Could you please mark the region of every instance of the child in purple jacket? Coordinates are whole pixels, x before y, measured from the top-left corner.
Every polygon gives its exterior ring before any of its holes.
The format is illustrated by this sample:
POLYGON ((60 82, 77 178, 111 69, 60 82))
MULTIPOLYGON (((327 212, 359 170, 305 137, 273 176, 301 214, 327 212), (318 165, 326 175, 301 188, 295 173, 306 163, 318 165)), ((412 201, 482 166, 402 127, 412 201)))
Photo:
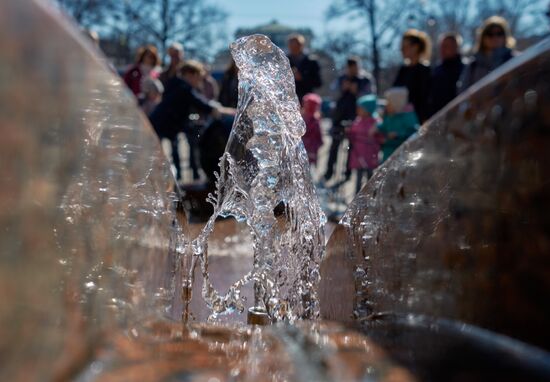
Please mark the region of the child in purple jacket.
POLYGON ((382 138, 377 129, 379 121, 377 111, 377 99, 375 95, 367 95, 360 97, 357 101, 357 116, 352 125, 347 132, 348 138, 350 142, 351 150, 348 165, 349 170, 357 170, 357 174, 356 193, 361 189, 363 177, 366 173, 368 179, 372 176, 373 170, 379 165, 379 158, 380 146, 382 138))

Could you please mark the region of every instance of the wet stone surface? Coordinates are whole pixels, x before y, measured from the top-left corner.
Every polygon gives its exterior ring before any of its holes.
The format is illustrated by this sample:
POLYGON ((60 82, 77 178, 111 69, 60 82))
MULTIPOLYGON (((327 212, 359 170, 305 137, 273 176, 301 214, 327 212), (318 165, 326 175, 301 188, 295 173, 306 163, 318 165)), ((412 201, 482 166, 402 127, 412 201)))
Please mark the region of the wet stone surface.
POLYGON ((107 68, 102 57, 76 29, 60 20, 56 10, 46 2, 7 0, 0 4, 0 44, 3 48, 0 69, 0 176, 2 183, 0 190, 0 380, 42 380, 65 379, 87 361, 101 333, 127 327, 146 318, 163 316, 171 304, 174 255, 182 228, 175 225, 173 184, 169 168, 154 133, 119 78, 107 68))
MULTIPOLYGON (((354 278, 343 291, 353 288, 356 292, 354 301, 346 307, 336 306, 325 311, 324 317, 347 321, 350 317, 363 318, 383 312, 423 314, 454 319, 481 326, 550 349, 550 331, 545 329, 550 318, 547 301, 550 290, 550 216, 547 212, 550 206, 550 152, 547 148, 550 144, 550 41, 546 40, 498 70, 470 89, 421 128, 419 134, 408 141, 379 169, 350 206, 342 221, 348 240, 329 241, 327 261, 344 263, 354 278)), ((326 294, 331 302, 345 297, 326 294)), ((330 266, 322 276, 330 278, 330 266)))

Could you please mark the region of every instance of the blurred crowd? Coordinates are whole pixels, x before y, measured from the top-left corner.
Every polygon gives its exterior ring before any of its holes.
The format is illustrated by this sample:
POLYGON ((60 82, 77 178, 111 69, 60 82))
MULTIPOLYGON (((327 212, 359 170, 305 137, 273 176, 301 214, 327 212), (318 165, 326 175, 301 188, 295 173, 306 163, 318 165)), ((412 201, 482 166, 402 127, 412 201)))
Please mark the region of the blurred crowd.
MULTIPOLYGON (((303 142, 312 168, 321 174, 319 183, 322 187, 336 180, 341 183, 348 182, 355 171, 356 192, 379 165, 383 162, 426 121, 467 88, 516 55, 515 42, 506 19, 493 15, 483 22, 478 30, 476 42, 469 57, 462 57, 462 36, 450 32, 440 36, 437 42, 439 55, 437 62, 431 63, 432 43, 425 32, 414 29, 407 30, 401 37, 402 63, 393 82, 393 86, 380 95, 374 79, 362 66, 359 57, 349 57, 341 74, 333 85, 334 107, 326 108, 322 98, 314 92, 323 84, 318 59, 307 51, 304 36, 296 34, 288 37, 288 59, 295 78, 296 91, 306 126, 303 142), (325 143, 329 146, 327 163, 320 169, 319 150, 325 143), (323 119, 332 121, 327 135, 323 131, 323 119), (344 162, 344 166, 335 165, 344 162)), ((139 49, 135 62, 123 74, 124 81, 135 95, 142 110, 149 118, 159 138, 170 142, 172 162, 177 180, 182 178, 179 138, 185 135, 189 149, 189 164, 194 180, 201 177, 200 168, 211 182, 229 135, 238 99, 238 69, 232 61, 218 82, 214 79, 205 64, 185 59, 184 46, 174 42, 168 50, 169 63, 161 70, 159 54, 154 46, 145 46, 139 49)))

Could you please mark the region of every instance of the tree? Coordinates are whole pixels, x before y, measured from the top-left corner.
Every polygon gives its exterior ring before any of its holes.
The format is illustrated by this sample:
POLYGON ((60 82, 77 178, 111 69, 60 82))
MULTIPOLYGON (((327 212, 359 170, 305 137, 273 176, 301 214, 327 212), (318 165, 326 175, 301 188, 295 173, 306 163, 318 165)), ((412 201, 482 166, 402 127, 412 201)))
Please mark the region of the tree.
POLYGON ((407 29, 412 27, 426 31, 434 41, 440 33, 451 31, 460 33, 464 38, 467 45, 472 46, 475 40, 476 31, 484 19, 492 15, 500 15, 507 19, 515 36, 520 37, 544 31, 546 27, 545 14, 548 0, 356 0, 334 0, 326 15, 329 20, 347 17, 349 22, 358 21, 358 27, 354 33, 345 32, 339 36, 332 36, 327 43, 327 48, 336 48, 339 55, 343 49, 351 47, 356 50, 361 48, 361 39, 367 44, 374 77, 379 84, 381 78, 381 66, 388 58, 391 53, 398 52, 399 35, 407 29), (346 41, 352 35, 357 36, 346 41))
POLYGON ((164 55, 170 41, 177 41, 183 43, 187 53, 197 58, 204 59, 208 57, 214 47, 214 39, 223 34, 224 23, 227 16, 226 12, 202 0, 124 0, 122 4, 123 12, 126 16, 128 25, 134 32, 130 34, 139 39, 139 43, 146 42, 155 44, 164 55))
POLYGON ((370 59, 373 69, 373 75, 377 83, 380 83, 381 69, 381 45, 390 43, 402 32, 405 21, 406 13, 403 9, 409 9, 418 0, 403 0, 399 1, 377 0, 336 0, 329 8, 327 12, 327 19, 334 19, 346 16, 359 19, 366 32, 365 35, 370 51, 370 59))
POLYGON ((524 37, 528 35, 543 32, 546 27, 544 20, 544 11, 546 4, 546 0, 463 0, 457 1, 455 6, 449 6, 449 0, 432 0, 424 6, 424 13, 430 13, 436 22, 436 29, 438 33, 452 31, 460 33, 468 45, 473 45, 476 37, 476 31, 484 20, 493 15, 498 15, 504 17, 510 25, 513 35, 517 37, 524 37))
POLYGON ((484 1, 478 0, 479 13, 480 19, 485 19, 490 16, 495 15, 503 16, 509 23, 513 34, 519 37, 522 37, 529 33, 539 30, 542 24, 543 29, 547 29, 545 23, 537 23, 536 20, 544 21, 544 10, 548 0, 486 0, 484 1))
POLYGON ((118 0, 56 0, 61 9, 73 18, 81 27, 86 28, 96 27, 101 24, 117 11, 118 0))
POLYGON ((331 56, 339 67, 343 65, 349 56, 357 56, 363 59, 368 55, 365 54, 366 46, 364 41, 351 31, 346 31, 340 33, 327 35, 322 44, 322 49, 327 52, 329 52, 331 56))

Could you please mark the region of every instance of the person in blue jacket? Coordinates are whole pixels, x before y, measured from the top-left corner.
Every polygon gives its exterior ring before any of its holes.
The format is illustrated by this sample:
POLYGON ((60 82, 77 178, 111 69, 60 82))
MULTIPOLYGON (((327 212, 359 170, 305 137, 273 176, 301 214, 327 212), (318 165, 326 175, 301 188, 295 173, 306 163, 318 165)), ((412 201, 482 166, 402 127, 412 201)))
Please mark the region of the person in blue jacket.
POLYGON ((383 120, 378 129, 383 135, 384 139, 382 146, 383 162, 404 142, 419 129, 419 122, 413 106, 408 101, 408 90, 404 87, 395 87, 385 91, 386 105, 385 114, 383 120))

